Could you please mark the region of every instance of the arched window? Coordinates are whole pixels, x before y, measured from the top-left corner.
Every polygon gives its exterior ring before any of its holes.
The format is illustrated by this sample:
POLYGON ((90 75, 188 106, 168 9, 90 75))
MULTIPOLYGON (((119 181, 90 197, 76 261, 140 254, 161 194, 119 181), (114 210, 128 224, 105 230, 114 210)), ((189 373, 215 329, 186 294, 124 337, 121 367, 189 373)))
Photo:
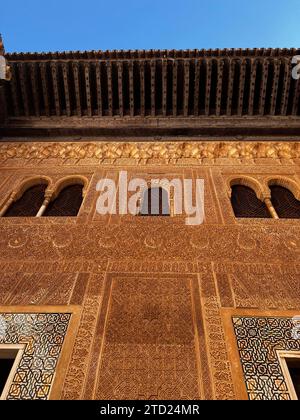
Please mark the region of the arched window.
POLYGON ((169 216, 170 212, 168 192, 164 188, 160 187, 149 188, 145 190, 143 195, 141 208, 140 215, 145 216, 169 216))
POLYGON ((35 217, 43 203, 45 191, 47 187, 47 184, 39 184, 30 187, 26 190, 19 199, 11 204, 3 216, 6 217, 35 217))
POLYGON ((300 201, 298 201, 290 190, 284 187, 277 185, 270 185, 271 195, 271 199, 273 206, 275 209, 279 218, 283 218, 296 219, 300 218, 300 201))
POLYGON ((257 198, 255 191, 251 188, 243 185, 233 185, 232 188, 231 198, 231 202, 234 212, 234 213, 237 218, 269 218, 271 217, 265 204, 257 198))
POLYGON ((60 217, 61 216, 77 216, 82 203, 83 197, 83 185, 79 184, 72 184, 74 185, 69 185, 63 188, 55 199, 49 203, 43 215, 44 216, 60 217))

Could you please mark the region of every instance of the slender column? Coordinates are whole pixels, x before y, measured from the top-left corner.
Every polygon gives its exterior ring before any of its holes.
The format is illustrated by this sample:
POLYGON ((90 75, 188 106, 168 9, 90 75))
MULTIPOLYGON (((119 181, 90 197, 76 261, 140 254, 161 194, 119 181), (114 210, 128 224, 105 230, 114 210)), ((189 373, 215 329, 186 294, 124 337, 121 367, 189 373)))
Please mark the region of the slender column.
POLYGON ((169 203, 170 209, 169 208, 170 212, 170 216, 173 217, 174 217, 174 198, 172 197, 170 197, 170 199, 169 203))
POLYGON ((44 213, 48 205, 51 200, 52 196, 52 190, 51 192, 47 192, 45 193, 45 197, 43 203, 35 217, 39 217, 43 216, 44 213))
POLYGON ((265 197, 264 202, 272 218, 277 219, 279 219, 279 216, 278 216, 276 211, 275 208, 274 208, 270 198, 266 198, 265 197))

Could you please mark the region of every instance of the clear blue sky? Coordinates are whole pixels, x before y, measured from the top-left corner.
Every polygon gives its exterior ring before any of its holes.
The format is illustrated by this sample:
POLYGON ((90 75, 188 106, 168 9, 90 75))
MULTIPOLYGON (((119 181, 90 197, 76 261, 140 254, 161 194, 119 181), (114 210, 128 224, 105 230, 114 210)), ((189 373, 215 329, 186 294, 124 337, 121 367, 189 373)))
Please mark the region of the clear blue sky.
POLYGON ((7 51, 49 51, 107 49, 171 49, 241 47, 300 47, 300 0, 95 0, 3 0, 0 9, 0 32, 2 33, 7 51))

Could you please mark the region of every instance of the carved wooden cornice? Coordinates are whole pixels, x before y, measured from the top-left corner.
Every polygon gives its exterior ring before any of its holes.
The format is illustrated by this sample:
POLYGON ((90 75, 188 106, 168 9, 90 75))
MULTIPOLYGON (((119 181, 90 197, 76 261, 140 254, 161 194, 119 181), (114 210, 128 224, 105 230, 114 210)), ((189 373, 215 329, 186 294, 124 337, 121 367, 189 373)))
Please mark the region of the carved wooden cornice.
POLYGON ((259 50, 227 50, 187 51, 113 52, 26 54, 12 54, 6 56, 12 68, 12 81, 6 93, 10 117, 83 117, 96 117, 107 118, 115 116, 122 117, 146 116, 153 117, 189 117, 228 116, 299 116, 300 84, 292 78, 292 58, 299 50, 259 50))
POLYGON ((130 142, 111 143, 101 142, 67 142, 21 143, 16 142, 0 144, 0 164, 7 164, 11 165, 22 160, 33 162, 46 162, 50 159, 58 163, 85 164, 120 163, 133 164, 169 164, 184 163, 199 164, 207 162, 213 163, 220 159, 229 159, 234 163, 244 163, 259 159, 290 160, 292 164, 294 159, 300 159, 300 142, 238 142, 146 142, 142 143, 130 142))
POLYGON ((72 116, 63 116, 41 117, 10 117, 6 125, 0 128, 0 141, 18 141, 17 138, 22 138, 22 141, 35 141, 35 137, 42 141, 65 141, 64 137, 73 137, 75 141, 87 138, 96 139, 100 141, 130 141, 134 139, 141 142, 145 139, 157 141, 183 141, 187 139, 193 141, 207 141, 211 140, 226 141, 263 141, 267 140, 272 141, 279 139, 281 141, 297 141, 300 137, 300 118, 296 116, 218 116, 199 117, 183 116, 170 117, 134 116, 109 116, 104 117, 72 116))
POLYGON ((227 48, 223 49, 202 49, 168 50, 164 49, 160 50, 110 50, 77 51, 49 52, 32 52, 12 53, 8 54, 9 59, 14 60, 45 60, 68 59, 80 60, 97 59, 107 59, 111 60, 116 59, 120 60, 164 58, 174 59, 179 58, 183 59, 205 57, 282 57, 293 56, 299 54, 300 50, 296 48, 248 48, 244 49, 240 48, 227 48))

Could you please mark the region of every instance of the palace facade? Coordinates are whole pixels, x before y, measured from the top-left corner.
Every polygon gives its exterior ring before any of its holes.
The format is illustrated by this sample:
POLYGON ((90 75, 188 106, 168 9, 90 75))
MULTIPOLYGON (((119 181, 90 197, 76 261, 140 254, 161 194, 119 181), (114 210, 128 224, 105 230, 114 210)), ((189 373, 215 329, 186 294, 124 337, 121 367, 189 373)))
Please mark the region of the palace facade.
MULTIPOLYGON (((126 51, 6 54, 1 42, 0 119, 0 268, 0 394, 2 399, 270 399, 299 399, 300 392, 300 82, 292 77, 292 59, 300 50, 279 49, 156 51, 126 51), (148 183, 153 179, 203 179, 205 220, 201 225, 187 226, 184 215, 175 214, 172 191, 167 192, 168 214, 111 214, 101 215, 96 210, 98 180, 108 177, 118 183, 120 170, 127 171, 128 179, 143 178, 148 183)), ((150 191, 148 187, 141 194, 141 204, 150 191)), ((159 187, 158 199, 161 205, 163 187, 159 187)))

